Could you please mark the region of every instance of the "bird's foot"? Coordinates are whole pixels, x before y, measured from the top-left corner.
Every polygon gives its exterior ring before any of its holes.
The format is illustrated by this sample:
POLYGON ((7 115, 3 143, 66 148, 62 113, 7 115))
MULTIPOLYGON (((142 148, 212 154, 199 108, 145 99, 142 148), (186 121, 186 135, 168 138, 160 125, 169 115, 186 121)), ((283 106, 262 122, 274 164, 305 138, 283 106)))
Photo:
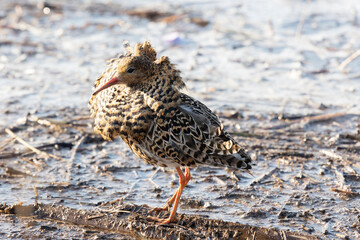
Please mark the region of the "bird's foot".
POLYGON ((147 218, 152 221, 159 222, 156 224, 161 225, 163 225, 176 222, 179 220, 176 217, 176 216, 172 218, 170 217, 165 219, 161 218, 154 217, 150 216, 147 217, 147 218))
POLYGON ((163 207, 158 207, 152 208, 149 212, 149 213, 156 212, 166 211, 169 212, 171 207, 171 206, 168 201, 163 207))

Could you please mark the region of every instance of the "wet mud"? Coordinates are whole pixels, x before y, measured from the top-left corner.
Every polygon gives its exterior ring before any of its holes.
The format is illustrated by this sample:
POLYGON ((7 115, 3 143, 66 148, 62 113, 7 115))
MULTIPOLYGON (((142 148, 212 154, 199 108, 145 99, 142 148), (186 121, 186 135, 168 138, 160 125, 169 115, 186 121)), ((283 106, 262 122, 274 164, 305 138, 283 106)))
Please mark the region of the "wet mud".
POLYGON ((137 1, 126 2, 120 1, 44 1, 0 1, 0 227, 0 239, 130 239, 157 238, 182 239, 193 238, 228 239, 360 239, 360 79, 359 4, 355 1, 243 1, 240 5, 234 1, 211 2, 137 1), (251 172, 202 166, 192 170, 192 179, 184 190, 178 213, 179 223, 159 226, 148 220, 149 208, 162 206, 178 187, 177 175, 173 169, 153 167, 136 158, 120 139, 108 143, 93 133, 87 102, 92 92, 93 81, 101 74, 106 60, 122 52, 123 39, 132 43, 150 40, 161 55, 169 56, 181 71, 187 86, 187 92, 203 102, 218 114, 227 130, 244 146, 256 163, 251 172))
MULTIPOLYGON (((42 205, 44 204, 23 206, 19 205, 9 206, 1 206, 0 211, 10 216, 27 217, 31 219, 30 221, 37 221, 37 224, 27 224, 35 226, 45 234, 34 236, 35 237, 43 237, 49 235, 44 232, 49 232, 58 231, 58 227, 43 225, 43 219, 59 222, 66 223, 70 225, 78 225, 86 229, 92 229, 93 233, 97 231, 102 232, 106 232, 113 237, 118 237, 131 236, 136 239, 241 239, 267 239, 278 240, 287 239, 291 240, 302 239, 319 239, 308 235, 273 229, 268 229, 236 223, 226 222, 219 220, 208 219, 202 217, 182 214, 178 216, 178 222, 175 224, 159 225, 148 219, 150 207, 146 206, 126 205, 118 202, 116 203, 104 203, 96 210, 91 211, 77 210, 62 206, 42 205)), ((165 214, 160 214, 156 217, 165 217, 165 214)), ((87 232, 82 235, 86 238, 87 232)))
MULTIPOLYGON (((255 116, 240 120, 233 110, 217 113, 223 118, 225 125, 236 139, 246 144, 257 164, 254 169, 249 173, 203 166, 194 170, 191 185, 185 189, 179 212, 179 223, 159 226, 147 218, 150 209, 164 203, 178 185, 175 172, 171 169, 156 169, 139 161, 119 142, 108 143, 92 133, 90 119, 82 116, 77 117, 75 112, 69 112, 67 116, 52 116, 44 118, 29 115, 24 123, 5 129, 1 136, 7 140, 1 153, 2 187, 10 189, 18 201, 10 206, 4 204, 1 212, 4 223, 14 217, 20 224, 12 223, 15 229, 4 235, 15 237, 26 236, 32 228, 19 230, 23 217, 27 216, 54 221, 56 232, 63 232, 62 225, 58 226, 56 221, 63 221, 78 226, 95 228, 101 231, 111 231, 110 235, 104 234, 105 239, 119 233, 123 237, 139 237, 175 239, 180 236, 185 239, 210 237, 216 239, 222 238, 245 239, 249 237, 257 239, 315 239, 323 237, 355 237, 360 227, 358 203, 360 197, 359 154, 359 129, 352 124, 359 121, 360 116, 353 114, 335 114, 304 116, 268 116, 267 120, 255 116), (333 133, 335 122, 356 130, 348 132, 340 130, 333 136, 327 135, 333 133), (235 130, 236 121, 248 126, 246 131, 235 130), (47 142, 27 143, 29 139, 51 138, 47 142)), ((71 231, 70 235, 86 237, 87 232, 71 231)), ((2 198, 9 199, 8 192, 2 191, 2 198)), ((37 233, 40 238, 48 235, 43 235, 37 233)))

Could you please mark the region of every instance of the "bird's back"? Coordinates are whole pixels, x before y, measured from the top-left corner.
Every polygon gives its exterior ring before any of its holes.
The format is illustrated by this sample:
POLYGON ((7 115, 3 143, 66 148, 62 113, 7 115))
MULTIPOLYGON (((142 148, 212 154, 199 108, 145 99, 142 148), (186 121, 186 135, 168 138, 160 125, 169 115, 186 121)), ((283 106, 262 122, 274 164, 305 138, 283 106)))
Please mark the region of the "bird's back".
MULTIPOLYGON (((180 76, 180 72, 174 68, 167 57, 156 58, 156 52, 147 42, 142 45, 138 45, 135 54, 143 54, 148 61, 152 61, 153 66, 156 71, 151 73, 151 80, 146 80, 136 86, 116 85, 101 92, 90 99, 89 104, 92 114, 95 119, 95 130, 101 134, 105 139, 110 140, 120 136, 136 155, 151 164, 162 166, 195 166, 201 164, 247 169, 251 169, 251 159, 244 150, 224 129, 217 116, 208 108, 204 104, 181 92, 181 88, 185 85, 180 76)), ((106 83, 117 74, 118 65, 121 65, 125 56, 118 59, 112 59, 103 75, 95 83, 95 89, 106 83)))
POLYGON ((151 152, 154 158, 158 158, 160 165, 167 166, 194 166, 203 164, 207 165, 249 169, 251 168, 251 159, 240 146, 224 129, 218 118, 212 111, 199 101, 196 100, 185 94, 180 93, 175 105, 171 106, 167 113, 156 117, 146 138, 143 142, 143 146, 147 152, 151 152))

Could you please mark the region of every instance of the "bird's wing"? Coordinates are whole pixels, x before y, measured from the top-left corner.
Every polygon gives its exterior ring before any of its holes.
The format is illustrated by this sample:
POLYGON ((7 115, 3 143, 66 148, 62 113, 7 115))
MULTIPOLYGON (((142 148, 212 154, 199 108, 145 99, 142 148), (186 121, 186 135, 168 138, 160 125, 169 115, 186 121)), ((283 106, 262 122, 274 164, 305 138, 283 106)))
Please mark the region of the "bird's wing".
POLYGON ((173 161, 182 165, 188 166, 200 164, 219 166, 225 166, 237 168, 251 168, 251 159, 229 134, 224 130, 222 125, 216 115, 202 103, 184 94, 180 94, 181 100, 177 107, 172 109, 172 114, 165 115, 163 119, 157 119, 148 135, 148 142, 152 143, 151 148, 157 152, 160 157, 165 157, 167 161, 173 161))

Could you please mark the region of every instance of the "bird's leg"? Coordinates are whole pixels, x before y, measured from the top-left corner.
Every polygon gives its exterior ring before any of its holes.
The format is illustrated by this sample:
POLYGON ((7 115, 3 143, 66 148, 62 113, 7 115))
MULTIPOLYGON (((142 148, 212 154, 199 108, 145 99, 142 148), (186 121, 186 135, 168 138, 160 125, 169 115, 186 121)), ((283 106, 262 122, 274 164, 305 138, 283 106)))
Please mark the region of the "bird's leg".
POLYGON ((180 185, 178 189, 174 195, 168 202, 169 206, 174 203, 174 206, 168 219, 162 219, 151 217, 152 221, 153 220, 161 222, 158 224, 167 224, 176 221, 176 211, 178 207, 179 201, 183 190, 186 185, 189 181, 191 177, 189 168, 188 167, 186 168, 185 177, 179 166, 176 169, 179 176, 179 181, 180 185))
MULTIPOLYGON (((179 187, 175 193, 167 202, 164 207, 165 209, 165 206, 168 211, 169 211, 170 208, 173 204, 175 200, 177 195, 180 188, 180 185, 179 187)), ((189 167, 186 167, 185 174, 185 179, 184 188, 187 185, 191 178, 190 170, 189 167)))
MULTIPOLYGON (((172 197, 167 200, 166 204, 162 207, 158 207, 151 209, 149 213, 160 211, 169 211, 173 204, 175 200, 180 187, 179 187, 172 197)), ((190 171, 188 167, 186 167, 185 177, 186 181, 185 182, 185 187, 189 181, 191 177, 190 171)))
POLYGON ((191 177, 190 171, 189 167, 186 167, 185 172, 185 178, 186 180, 185 184, 186 186, 189 181, 190 181, 191 177))
POLYGON ((159 224, 167 224, 176 221, 176 213, 181 195, 183 190, 187 183, 184 175, 179 166, 176 169, 179 176, 179 184, 180 184, 179 188, 176 193, 176 197, 174 200, 174 206, 169 217, 169 218, 166 219, 160 222, 159 224))
MULTIPOLYGON (((158 207, 151 209, 149 213, 163 211, 169 211, 173 204, 175 200, 177 195, 180 188, 180 185, 179 187, 172 197, 167 200, 166 204, 162 207, 158 207)), ((190 180, 191 178, 190 170, 189 167, 186 167, 185 172, 185 187, 190 180)))
POLYGON ((167 200, 166 204, 162 207, 158 207, 152 208, 149 212, 149 213, 156 212, 165 211, 169 211, 173 203, 174 202, 178 192, 178 188, 177 190, 172 197, 167 200))

